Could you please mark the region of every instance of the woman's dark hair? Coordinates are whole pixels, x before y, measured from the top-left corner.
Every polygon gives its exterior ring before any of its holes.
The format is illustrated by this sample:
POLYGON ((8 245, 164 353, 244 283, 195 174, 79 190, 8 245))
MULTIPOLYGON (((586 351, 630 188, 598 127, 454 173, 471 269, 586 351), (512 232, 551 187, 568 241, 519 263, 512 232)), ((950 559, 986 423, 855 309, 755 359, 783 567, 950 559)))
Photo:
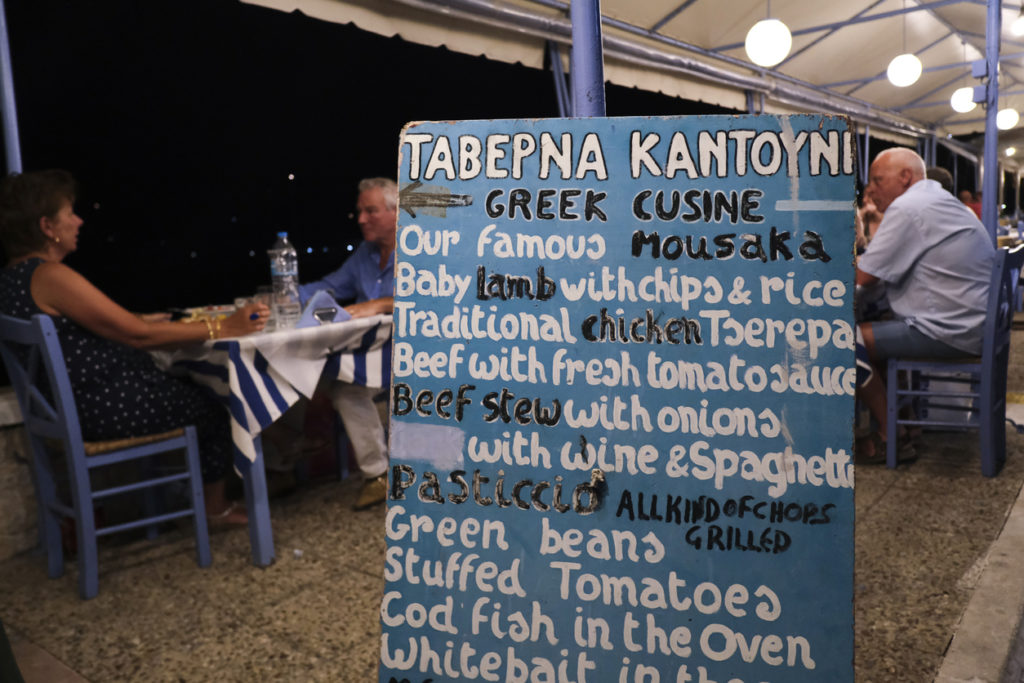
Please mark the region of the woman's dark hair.
POLYGON ((22 173, 12 173, 0 181, 0 241, 8 259, 13 259, 43 248, 47 239, 40 229, 39 222, 42 217, 54 218, 66 200, 74 204, 77 191, 77 186, 71 174, 65 170, 54 169, 22 173))

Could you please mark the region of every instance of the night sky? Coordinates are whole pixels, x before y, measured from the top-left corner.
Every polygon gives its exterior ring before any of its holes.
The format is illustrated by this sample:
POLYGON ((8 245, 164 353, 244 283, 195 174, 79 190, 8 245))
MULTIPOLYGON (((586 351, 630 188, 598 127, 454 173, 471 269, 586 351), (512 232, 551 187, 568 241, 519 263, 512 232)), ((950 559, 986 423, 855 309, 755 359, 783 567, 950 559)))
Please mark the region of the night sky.
MULTIPOLYGON (((66 260, 117 301, 136 312, 229 301, 270 282, 266 253, 278 230, 287 230, 300 252, 300 277, 308 282, 336 268, 360 235, 351 215, 359 178, 380 175, 396 177, 399 131, 408 121, 558 116, 551 73, 385 38, 357 29, 225 0, 6 0, 24 169, 68 168, 82 183, 77 210, 85 220, 77 252, 66 260)), ((727 110, 632 89, 608 86, 608 115, 711 114, 727 110)))

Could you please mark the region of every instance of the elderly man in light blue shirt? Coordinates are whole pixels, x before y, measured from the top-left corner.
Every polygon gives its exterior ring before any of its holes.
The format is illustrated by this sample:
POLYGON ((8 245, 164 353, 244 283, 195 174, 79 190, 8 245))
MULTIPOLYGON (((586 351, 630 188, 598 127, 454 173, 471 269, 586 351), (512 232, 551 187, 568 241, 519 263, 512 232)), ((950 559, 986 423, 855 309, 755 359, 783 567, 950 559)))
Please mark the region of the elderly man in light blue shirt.
MULTIPOLYGON (((859 328, 871 360, 877 365, 892 356, 955 357, 980 354, 989 287, 995 255, 993 241, 975 215, 935 181, 926 179, 925 163, 914 151, 904 148, 891 148, 878 155, 871 167, 866 193, 885 215, 875 236, 857 264, 856 281, 860 287, 884 281, 895 320, 862 323, 859 328)), ((886 432, 885 389, 878 374, 858 392, 880 425, 883 438, 886 432)))
MULTIPOLYGON (((393 313, 394 254, 396 243, 398 190, 395 182, 387 178, 369 178, 360 182, 357 204, 357 219, 364 240, 339 269, 321 280, 300 286, 300 296, 304 302, 318 290, 330 290, 338 300, 356 299, 344 309, 354 318, 393 313)), ((351 444, 356 462, 364 478, 363 487, 354 506, 356 510, 370 507, 384 501, 386 493, 388 456, 382 419, 373 400, 378 391, 357 385, 334 382, 330 389, 332 404, 342 419, 351 444)))
POLYGON ((395 182, 387 178, 369 178, 360 182, 357 204, 357 220, 364 240, 341 267, 320 280, 299 286, 303 303, 318 290, 329 290, 340 300, 354 299, 355 303, 345 308, 353 318, 393 312, 394 253, 396 244, 396 230, 398 190, 395 182))

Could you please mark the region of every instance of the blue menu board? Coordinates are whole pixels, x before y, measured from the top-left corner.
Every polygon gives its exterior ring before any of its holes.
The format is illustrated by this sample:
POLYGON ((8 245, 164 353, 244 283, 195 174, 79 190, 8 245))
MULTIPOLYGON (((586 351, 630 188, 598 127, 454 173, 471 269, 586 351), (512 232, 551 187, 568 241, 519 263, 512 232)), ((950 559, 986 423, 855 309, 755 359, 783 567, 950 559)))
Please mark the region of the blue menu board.
POLYGON ((403 132, 400 155, 390 470, 380 682, 474 680, 513 683, 711 683, 853 681, 853 501, 854 328, 852 324, 854 191, 853 138, 845 119, 813 115, 465 121, 409 124, 403 132))

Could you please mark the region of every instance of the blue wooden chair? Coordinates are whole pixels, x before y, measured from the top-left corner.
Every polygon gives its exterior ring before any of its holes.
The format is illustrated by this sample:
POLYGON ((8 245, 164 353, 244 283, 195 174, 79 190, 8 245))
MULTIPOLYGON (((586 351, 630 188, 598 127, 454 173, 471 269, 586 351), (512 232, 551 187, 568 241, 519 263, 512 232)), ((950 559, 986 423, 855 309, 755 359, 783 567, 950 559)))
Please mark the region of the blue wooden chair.
POLYGON ((893 358, 888 360, 887 413, 887 467, 897 467, 898 431, 901 425, 946 429, 978 429, 980 433, 982 475, 989 477, 997 475, 1006 459, 1006 392, 1011 326, 1015 308, 1015 295, 1024 262, 1024 245, 1009 251, 1003 248, 997 251, 990 288, 983 338, 982 356, 951 359, 923 359, 893 358), (965 411, 965 419, 953 420, 941 415, 937 418, 928 418, 928 408, 944 411, 965 411), (930 383, 940 381, 944 383, 955 382, 965 386, 964 392, 930 388, 930 383), (908 404, 914 406, 914 419, 899 418, 899 409, 908 404), (908 380, 905 388, 900 388, 899 371, 906 371, 908 380), (950 399, 972 398, 970 407, 950 399))
POLYGON ((32 474, 37 500, 40 538, 47 554, 49 576, 54 579, 63 575, 64 563, 60 524, 61 518, 71 518, 75 522, 79 571, 79 591, 83 599, 93 598, 98 591, 97 537, 145 526, 152 538, 159 523, 189 516, 193 518, 199 565, 204 568, 212 564, 198 455, 198 443, 194 427, 190 426, 161 434, 103 442, 83 442, 79 420, 63 356, 53 323, 49 316, 37 315, 28 321, 0 315, 0 353, 16 392, 32 452, 32 474), (98 529, 94 519, 94 501, 129 492, 145 493, 144 518, 98 529), (144 477, 132 483, 103 489, 94 489, 90 472, 96 468, 136 460, 144 477), (150 489, 186 481, 190 506, 185 509, 159 514, 150 489), (184 472, 163 474, 155 466, 152 456, 180 449, 185 450, 187 468, 184 472), (62 451, 66 461, 70 506, 62 501, 58 491, 57 458, 62 451))

